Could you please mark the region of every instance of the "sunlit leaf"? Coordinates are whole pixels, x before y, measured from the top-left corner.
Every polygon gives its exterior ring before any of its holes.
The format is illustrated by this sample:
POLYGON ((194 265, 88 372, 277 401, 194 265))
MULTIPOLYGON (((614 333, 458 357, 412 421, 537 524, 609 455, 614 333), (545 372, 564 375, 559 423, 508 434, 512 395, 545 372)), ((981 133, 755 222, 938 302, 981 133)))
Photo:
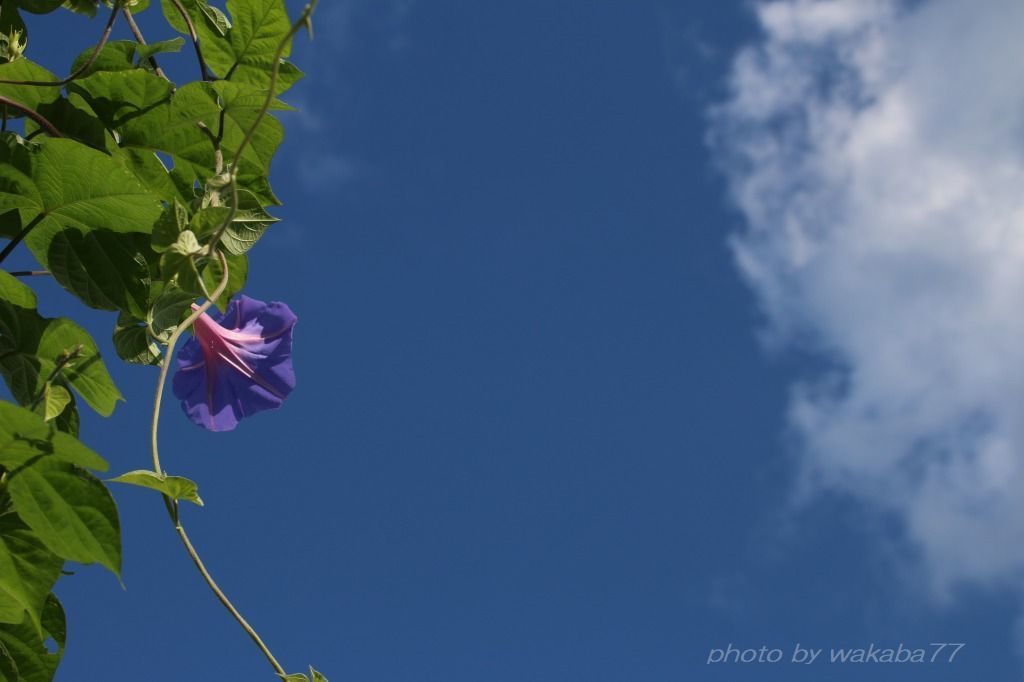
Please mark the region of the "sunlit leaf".
MULTIPOLYGON (((181 0, 180 3, 189 15, 201 42, 205 60, 218 76, 224 77, 233 62, 233 51, 229 40, 226 35, 230 27, 230 23, 222 11, 210 6, 205 0, 181 0)), ((169 24, 180 33, 188 35, 187 25, 179 12, 170 0, 161 0, 162 11, 169 24)))
POLYGON ((119 576, 121 564, 121 545, 119 519, 114 501, 105 485, 83 469, 51 458, 43 457, 9 474, 8 489, 17 513, 50 551, 65 559, 85 564, 100 563, 119 576))
MULTIPOLYGON (((96 56, 89 68, 79 76, 86 77, 94 73, 102 71, 123 71, 135 68, 133 58, 137 45, 135 41, 123 40, 112 40, 107 42, 96 56)), ((70 67, 70 72, 76 72, 90 60, 94 51, 94 46, 90 46, 77 56, 70 67)))
POLYGON ((74 12, 84 14, 91 17, 95 15, 98 4, 97 0, 65 0, 62 6, 74 12))
POLYGON ((64 561, 49 550, 10 507, 5 494, 0 513, 0 623, 20 624, 27 614, 37 631, 42 632, 42 615, 51 589, 58 578, 64 561))
MULTIPOLYGON (((280 43, 289 32, 291 24, 286 12, 284 0, 228 0, 227 7, 234 23, 229 35, 233 61, 225 75, 228 80, 255 85, 264 89, 268 88, 273 64, 273 57, 280 43)), ((302 73, 293 65, 284 61, 279 68, 276 95, 286 90, 300 78, 302 73)), ((286 58, 290 52, 290 40, 281 54, 286 58)))
POLYGON ((44 421, 51 421, 64 412, 65 408, 71 403, 72 399, 71 395, 66 388, 60 385, 53 384, 46 386, 42 403, 44 411, 44 421))
POLYGON ((184 39, 180 37, 167 40, 159 41, 145 45, 136 45, 136 53, 140 62, 158 54, 167 53, 176 53, 180 51, 184 43, 184 39))
POLYGON ((329 682, 323 674, 316 670, 311 666, 309 676, 301 673, 296 673, 285 675, 277 675, 284 682, 329 682))
MULTIPOLYGON (((266 230, 266 229, 279 220, 265 211, 252 193, 245 190, 239 190, 239 206, 231 222, 224 231, 220 242, 229 253, 236 255, 244 254, 252 248, 266 230)), ((230 208, 223 206, 206 208, 199 211, 192 217, 191 227, 202 241, 207 241, 212 234, 221 228, 230 213, 230 208)))
POLYGON ((76 229, 84 233, 95 230, 149 233, 161 210, 159 199, 141 186, 137 179, 120 164, 104 154, 72 140, 62 139, 48 139, 33 152, 22 151, 9 145, 0 145, 0 208, 19 208, 24 222, 35 220, 39 222, 24 240, 42 265, 48 266, 49 248, 54 236, 66 229, 76 229))
MULTIPOLYGON (((214 303, 220 310, 225 311, 230 298, 243 289, 246 283, 248 270, 248 261, 246 255, 226 255, 228 267, 228 283, 223 293, 214 303)), ((208 261, 202 273, 202 277, 206 287, 207 291, 213 292, 220 282, 223 276, 223 271, 219 259, 208 261)))
POLYGON ((175 500, 185 500, 201 506, 204 504, 198 494, 197 483, 187 478, 162 474, 146 470, 135 470, 107 480, 111 482, 123 483, 155 490, 175 500))
MULTIPOLYGON (((33 109, 37 109, 41 104, 53 102, 61 97, 60 89, 53 87, 44 87, 6 83, 0 83, 0 94, 33 109)), ((11 62, 0 64, 0 80, 21 81, 55 82, 59 79, 52 73, 46 69, 25 58, 21 58, 11 62)), ((20 114, 12 110, 7 114, 12 117, 20 114)))
POLYGON ((4 270, 0 270, 0 298, 17 307, 28 309, 34 309, 37 304, 36 296, 32 289, 4 270))

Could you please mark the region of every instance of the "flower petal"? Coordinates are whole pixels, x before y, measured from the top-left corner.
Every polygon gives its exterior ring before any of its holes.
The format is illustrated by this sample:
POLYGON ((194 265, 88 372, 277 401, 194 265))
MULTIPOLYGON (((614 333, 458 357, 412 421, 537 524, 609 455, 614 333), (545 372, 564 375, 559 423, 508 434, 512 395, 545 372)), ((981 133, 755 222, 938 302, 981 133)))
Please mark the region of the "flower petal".
POLYGON ((243 295, 230 302, 224 314, 205 314, 194 323, 193 336, 183 347, 178 357, 178 368, 173 381, 173 391, 191 421, 212 431, 225 431, 234 429, 241 419, 261 411, 278 408, 295 387, 295 376, 291 359, 292 331, 297 318, 284 302, 265 303, 243 295))

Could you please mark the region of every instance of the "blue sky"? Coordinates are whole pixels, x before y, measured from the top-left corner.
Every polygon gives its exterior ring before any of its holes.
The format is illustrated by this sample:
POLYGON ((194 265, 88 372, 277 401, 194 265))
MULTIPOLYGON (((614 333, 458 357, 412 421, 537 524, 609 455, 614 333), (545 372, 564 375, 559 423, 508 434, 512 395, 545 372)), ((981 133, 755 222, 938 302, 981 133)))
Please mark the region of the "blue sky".
MULTIPOLYGON (((1012 419, 1021 391, 1014 310, 1022 253, 1011 226, 1020 206, 1021 55, 996 3, 964 13, 964 2, 741 2, 324 0, 313 45, 300 40, 294 58, 309 75, 286 97, 303 111, 284 116, 287 136, 272 173, 281 219, 252 254, 248 295, 287 302, 300 318, 294 334, 298 387, 282 409, 252 418, 228 435, 202 432, 169 403, 162 424, 164 466, 198 481, 207 506, 185 519, 210 568, 289 669, 314 664, 334 681, 913 680, 1008 679, 1019 675, 1020 496, 1022 436, 1012 419), (955 664, 708 666, 710 648, 736 647, 916 647, 965 641, 955 664)), ((125 543, 124 590, 100 568, 83 567, 58 586, 71 622, 60 680, 268 680, 264 662, 195 575, 153 494, 118 489, 125 543)), ((122 471, 147 466, 147 423, 155 370, 111 364, 126 401, 110 422, 85 417, 82 438, 122 471)), ((60 73, 99 26, 67 15, 41 22, 29 55, 60 73)), ((55 286, 36 281, 44 315, 77 310, 55 286)), ((109 314, 85 314, 110 357, 109 314)), ((149 11, 143 27, 151 41, 171 35, 149 11)), ((180 72, 192 78, 190 55, 182 53, 180 72)))

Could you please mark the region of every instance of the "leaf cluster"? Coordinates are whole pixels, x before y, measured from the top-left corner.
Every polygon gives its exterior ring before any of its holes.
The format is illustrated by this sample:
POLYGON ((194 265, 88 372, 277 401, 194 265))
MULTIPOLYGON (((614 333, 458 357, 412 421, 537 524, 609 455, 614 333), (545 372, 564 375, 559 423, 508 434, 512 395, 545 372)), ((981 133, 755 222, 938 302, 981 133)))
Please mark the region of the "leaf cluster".
MULTIPOLYGON (((144 365, 159 364, 171 331, 184 321, 194 300, 208 294, 229 270, 220 305, 244 286, 248 270, 247 253, 276 220, 267 210, 280 203, 269 185, 270 163, 283 138, 283 128, 270 112, 289 108, 278 98, 303 75, 287 59, 294 30, 281 0, 229 0, 224 11, 202 0, 159 0, 166 36, 146 44, 132 16, 148 8, 149 0, 119 0, 105 5, 89 0, 1 0, 0 17, 0 239, 8 240, 0 252, 0 373, 13 401, 0 401, 0 680, 51 681, 65 646, 66 616, 52 589, 68 563, 101 564, 119 577, 122 553, 118 511, 107 484, 95 475, 108 469, 107 462, 78 439, 81 404, 108 417, 122 398, 92 336, 72 319, 44 317, 33 289, 2 264, 22 244, 45 271, 86 307, 113 312, 112 345, 123 362, 144 365), (92 16, 106 8, 110 14, 97 43, 84 49, 61 79, 33 59, 24 16, 63 9, 92 16), (183 84, 169 81, 157 60, 195 58, 202 78, 183 84), (132 26, 136 41, 110 40, 111 28, 120 16, 132 26)), ((156 490, 170 499, 202 504, 192 480, 139 469, 109 480, 156 490)))

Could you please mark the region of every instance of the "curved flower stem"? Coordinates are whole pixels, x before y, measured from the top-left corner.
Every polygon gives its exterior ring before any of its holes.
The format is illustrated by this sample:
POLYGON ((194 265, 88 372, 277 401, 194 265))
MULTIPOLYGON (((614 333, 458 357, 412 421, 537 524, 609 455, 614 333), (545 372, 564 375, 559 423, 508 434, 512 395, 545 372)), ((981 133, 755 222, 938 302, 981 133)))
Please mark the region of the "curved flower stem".
POLYGON ((207 311, 227 287, 229 276, 227 261, 223 253, 218 253, 220 259, 223 272, 221 280, 210 296, 180 324, 174 330, 167 343, 167 348, 162 359, 156 391, 152 416, 151 435, 151 447, 154 473, 162 474, 158 448, 158 433, 159 415, 162 402, 162 396, 170 364, 175 346, 179 338, 193 323, 201 315, 207 311))
POLYGON ((257 633, 233 605, 216 583, 206 568, 188 537, 185 530, 177 516, 177 501, 173 503, 175 514, 171 517, 176 519, 175 528, 187 552, 202 576, 223 606, 227 609, 264 655, 276 673, 283 680, 287 674, 257 633))
POLYGON ((232 199, 227 216, 207 244, 208 253, 213 253, 220 239, 236 217, 239 203, 239 194, 237 182, 238 167, 244 152, 253 139, 260 124, 268 112, 276 97, 276 86, 284 51, 297 32, 304 26, 311 32, 311 18, 319 0, 309 0, 299 17, 279 43, 275 52, 266 96, 258 112, 235 151, 230 168, 230 179, 228 185, 231 191, 232 199))
MULTIPOLYGON (((264 655, 279 677, 283 679, 287 674, 255 630, 245 619, 220 588, 209 572, 192 543, 181 521, 178 502, 165 495, 163 497, 169 515, 182 544, 204 580, 220 602, 229 612, 264 655)), ((153 469, 159 476, 163 474, 158 451, 158 425, 163 392, 175 345, 180 337, 214 302, 223 292, 227 286, 229 278, 229 271, 227 261, 223 253, 218 252, 223 272, 221 280, 216 288, 208 295, 206 300, 176 328, 169 339, 161 364, 153 410, 151 430, 151 442, 153 469)))
MULTIPOLYGON (((158 424, 163 392, 175 344, 180 337, 220 296, 227 287, 229 272, 226 256, 216 249, 218 241, 236 216, 239 198, 236 177, 238 164, 245 149, 251 141, 259 124, 268 112, 276 94, 276 86, 280 65, 285 47, 302 26, 310 27, 310 18, 318 0, 309 0, 299 18, 280 42, 274 56, 267 95, 253 123, 246 132, 234 155, 229 182, 232 193, 232 201, 228 215, 207 244, 206 253, 211 255, 216 253, 220 260, 223 272, 221 280, 215 290, 207 295, 207 300, 175 329, 167 343, 167 348, 162 361, 154 404, 151 434, 151 444, 154 472, 162 474, 158 448, 158 424)), ((209 587, 265 656, 279 678, 284 679, 287 675, 264 642, 228 599, 209 573, 191 542, 181 522, 178 502, 165 495, 164 501, 176 531, 186 550, 209 587)), ((188 14, 181 5, 180 0, 170 0, 187 24, 194 44, 204 80, 208 80, 208 74, 194 27, 188 14)))

